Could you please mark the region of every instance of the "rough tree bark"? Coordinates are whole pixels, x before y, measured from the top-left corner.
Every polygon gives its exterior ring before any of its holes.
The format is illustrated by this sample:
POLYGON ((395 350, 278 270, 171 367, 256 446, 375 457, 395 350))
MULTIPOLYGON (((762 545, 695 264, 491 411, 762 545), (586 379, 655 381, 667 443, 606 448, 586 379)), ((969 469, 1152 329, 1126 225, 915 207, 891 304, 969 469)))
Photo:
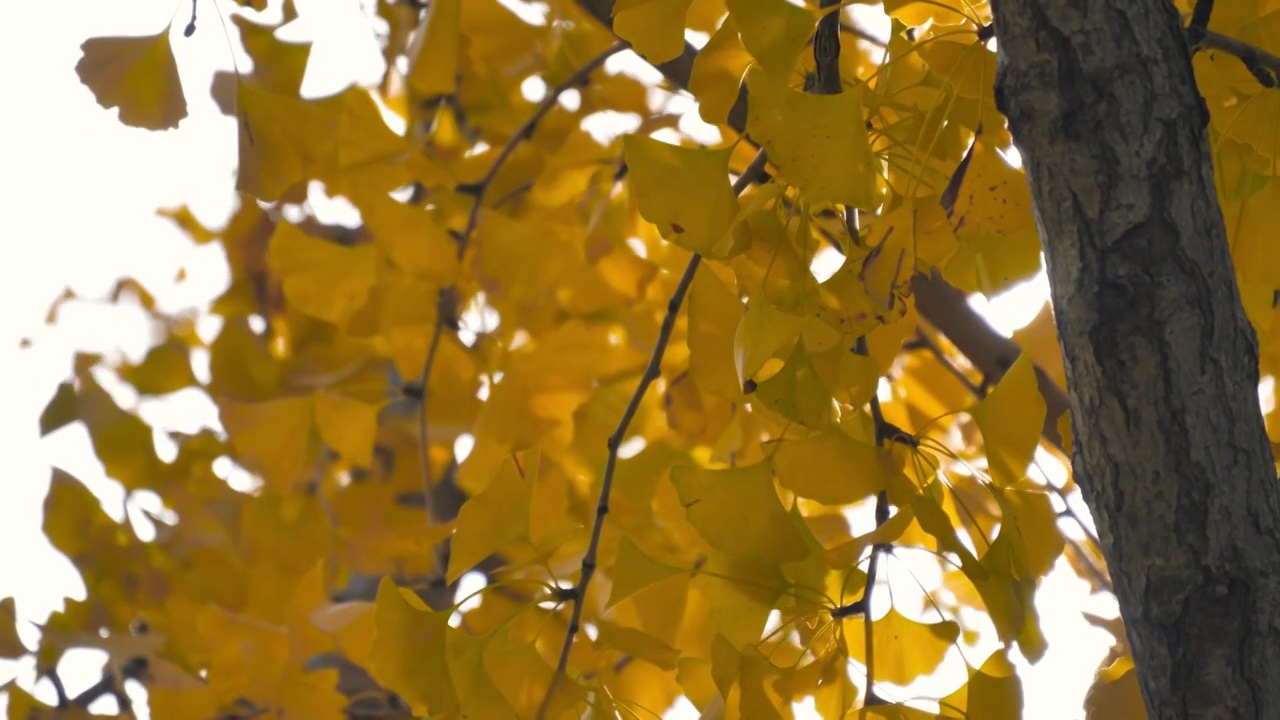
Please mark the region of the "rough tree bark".
POLYGON ((1257 401, 1257 346, 1239 299, 1213 181, 1205 111, 1196 90, 1187 47, 1174 6, 1167 0, 992 0, 999 54, 997 101, 1009 120, 1030 180, 1044 246, 1067 375, 1074 433, 1073 468, 1097 523, 1128 632, 1150 718, 1280 718, 1280 489, 1257 401))

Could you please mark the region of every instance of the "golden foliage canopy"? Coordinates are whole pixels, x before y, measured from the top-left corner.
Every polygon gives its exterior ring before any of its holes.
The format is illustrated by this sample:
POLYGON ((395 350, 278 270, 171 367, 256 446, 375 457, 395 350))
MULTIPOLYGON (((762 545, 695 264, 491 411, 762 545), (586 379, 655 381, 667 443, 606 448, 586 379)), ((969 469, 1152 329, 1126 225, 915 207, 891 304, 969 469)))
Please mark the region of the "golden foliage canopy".
MULTIPOLYGON (((0 657, 34 654, 43 672, 74 646, 106 649, 112 677, 144 680, 153 718, 626 717, 658 716, 682 697, 708 717, 792 718, 794 702, 811 701, 823 717, 1019 717, 1024 693, 1011 653, 1038 660, 1048 649, 1032 602, 1038 582, 1056 567, 1107 589, 1099 554, 1063 499, 1076 497, 1061 439, 1069 428, 1041 395, 1037 369, 1061 381, 1061 360, 1048 311, 1015 337, 1025 353, 993 374, 972 365, 915 303, 922 276, 994 297, 1040 271, 1030 196, 993 98, 987 3, 886 1, 890 33, 881 41, 859 28, 865 13, 781 0, 552 1, 542 23, 523 19, 497 0, 369 3, 387 62, 382 82, 316 99, 299 94, 311 46, 280 40, 274 29, 296 13, 292 3, 242 2, 228 27, 253 61, 251 72, 221 78, 213 90, 239 129, 238 207, 222 226, 204 227, 184 208, 164 212, 197 241, 225 248, 231 285, 206 311, 223 323, 208 343, 193 331, 193 320, 146 306, 164 336, 138 365, 84 355, 41 419, 44 432, 81 421, 109 475, 131 492, 155 492, 166 510, 151 541, 109 517, 79 480, 58 470, 45 505, 47 537, 80 568, 89 596, 50 618, 31 652, 13 635, 13 601, 0 601, 0 657), (190 436, 151 425, 97 382, 108 371, 146 397, 197 388, 217 403, 221 427, 190 436), (308 211, 317 184, 359 210, 359 227, 326 226, 308 211), (214 466, 229 461, 257 478, 251 490, 231 489, 214 466), (814 35, 838 29, 838 56, 819 68, 814 35), (584 120, 632 117, 632 133, 590 133, 584 120), (703 127, 665 109, 681 93, 692 93, 703 127), (814 72, 839 73, 841 94, 811 93, 814 72), (653 85, 625 67, 663 64, 670 82, 653 85), (176 457, 158 457, 153 432, 176 441, 176 457), (744 87, 750 92, 746 115, 730 112, 744 87), (685 37, 708 37, 696 58, 685 37), (468 576, 483 589, 455 594, 468 576)), ((1221 197, 1266 375, 1280 370, 1279 254, 1261 249, 1277 226, 1276 95, 1226 53, 1201 52, 1195 66, 1210 107, 1221 197)), ((88 39, 76 71, 100 103, 133 127, 172 129, 187 115, 180 40, 170 28, 155 35, 88 39)), ((1099 674, 1087 706, 1094 717, 1136 717, 1134 669, 1121 646, 1099 674)), ((1213 30, 1266 47, 1280 12, 1241 2, 1215 14, 1213 30)), ((10 718, 66 717, 10 687, 10 718)))

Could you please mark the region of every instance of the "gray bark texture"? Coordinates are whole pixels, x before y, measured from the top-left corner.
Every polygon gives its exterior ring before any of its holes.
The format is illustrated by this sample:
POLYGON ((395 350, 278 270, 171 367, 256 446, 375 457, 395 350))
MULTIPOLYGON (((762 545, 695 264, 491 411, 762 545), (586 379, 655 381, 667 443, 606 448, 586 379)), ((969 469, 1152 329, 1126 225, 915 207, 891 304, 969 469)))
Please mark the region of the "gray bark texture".
POLYGON ((1280 492, 1257 400, 1257 346, 1239 299, 1214 186, 1205 115, 1176 10, 1168 0, 992 0, 999 54, 996 96, 1023 157, 1035 202, 1067 373, 1074 436, 1073 469, 1099 528, 1150 718, 1280 718, 1280 492))

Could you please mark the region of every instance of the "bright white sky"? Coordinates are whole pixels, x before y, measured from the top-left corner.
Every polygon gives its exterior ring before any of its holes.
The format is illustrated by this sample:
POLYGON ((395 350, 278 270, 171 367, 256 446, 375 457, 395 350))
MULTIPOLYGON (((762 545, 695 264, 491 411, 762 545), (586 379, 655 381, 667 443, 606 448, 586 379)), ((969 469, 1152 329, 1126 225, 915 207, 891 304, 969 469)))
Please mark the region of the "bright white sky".
MULTIPOLYGON (((62 596, 83 597, 84 587, 69 562, 49 546, 41 531, 42 509, 51 465, 57 464, 85 481, 117 519, 125 515, 121 487, 105 477, 80 426, 71 426, 41 441, 36 420, 58 383, 69 375, 75 349, 140 358, 154 338, 142 312, 97 303, 123 275, 139 279, 169 312, 202 307, 224 287, 227 272, 217 247, 197 248, 154 210, 188 203, 202 220, 217 225, 231 209, 236 137, 234 123, 220 115, 205 91, 213 69, 229 67, 231 50, 212 0, 201 0, 197 34, 181 38, 191 5, 174 0, 14 2, 0 28, 0 66, 6 69, 7 100, 0 126, 0 204, 7 226, 8 261, 0 264, 0 427, 7 468, 0 489, 0 597, 16 596, 20 619, 38 623, 61 606, 62 596), (154 33, 169 23, 175 17, 174 47, 188 93, 189 115, 175 132, 155 133, 123 127, 80 85, 74 71, 81 41, 94 35, 154 33), (49 305, 66 287, 90 301, 65 304, 55 327, 43 324, 49 305), (31 339, 30 349, 20 349, 21 339, 31 339), (175 281, 181 267, 187 279, 175 281)), ((1079 706, 1097 663, 1109 646, 1110 636, 1080 619, 1081 609, 1110 616, 1115 610, 1109 598, 1089 598, 1087 588, 1066 569, 1044 580, 1038 598, 1050 650, 1047 657, 1024 675, 1028 717, 1051 720, 1083 717, 1079 706)), ((370 81, 382 72, 379 50, 356 1, 296 0, 302 19, 283 36, 316 39, 303 92, 315 96, 338 91, 350 80, 370 81)), ((210 403, 193 393, 137 407, 147 420, 186 431, 217 422, 210 403)), ((1042 279, 982 307, 1006 334, 1030 319, 1047 294, 1042 279)), ((60 672, 72 696, 97 680, 102 655, 85 650, 63 662, 60 672)), ((48 702, 54 697, 47 681, 35 686, 33 664, 0 661, 0 685, 12 679, 48 702)), ((20 621, 20 635, 33 647, 38 631, 20 621)), ((688 717, 691 706, 670 715, 688 717)))

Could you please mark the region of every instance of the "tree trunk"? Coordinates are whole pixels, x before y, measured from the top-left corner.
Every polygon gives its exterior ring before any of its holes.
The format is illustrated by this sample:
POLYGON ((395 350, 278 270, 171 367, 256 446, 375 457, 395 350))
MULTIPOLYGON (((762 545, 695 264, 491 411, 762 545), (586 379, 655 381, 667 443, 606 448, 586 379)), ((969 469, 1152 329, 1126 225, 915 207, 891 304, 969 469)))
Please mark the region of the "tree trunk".
POLYGON ((1023 156, 1041 230, 1067 375, 1074 433, 1073 469, 1094 514, 1126 626, 1149 715, 1153 718, 1280 718, 1280 493, 1257 399, 1257 346, 1238 294, 1213 181, 1204 107, 1195 87, 1189 53, 1174 6, 1167 0, 992 0, 999 50, 996 96, 1023 156))

